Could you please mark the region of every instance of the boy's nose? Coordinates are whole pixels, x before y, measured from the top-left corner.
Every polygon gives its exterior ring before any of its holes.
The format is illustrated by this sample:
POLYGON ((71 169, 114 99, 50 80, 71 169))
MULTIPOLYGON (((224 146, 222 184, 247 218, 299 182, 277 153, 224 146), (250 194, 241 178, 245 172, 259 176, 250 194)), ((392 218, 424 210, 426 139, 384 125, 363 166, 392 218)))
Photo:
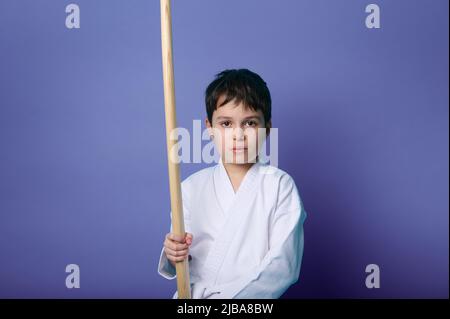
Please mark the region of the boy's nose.
POLYGON ((233 139, 236 140, 241 140, 245 139, 245 135, 243 129, 239 128, 236 128, 233 132, 233 139))

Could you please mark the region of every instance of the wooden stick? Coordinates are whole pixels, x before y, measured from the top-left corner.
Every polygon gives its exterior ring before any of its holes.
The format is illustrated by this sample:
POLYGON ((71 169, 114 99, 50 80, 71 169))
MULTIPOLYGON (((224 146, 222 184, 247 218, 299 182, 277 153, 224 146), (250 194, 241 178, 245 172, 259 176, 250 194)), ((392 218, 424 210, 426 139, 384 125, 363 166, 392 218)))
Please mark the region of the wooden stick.
MULTIPOLYGON (((174 82, 173 59, 171 17, 171 13, 170 0, 161 0, 161 29, 162 51, 163 76, 164 86, 165 111, 168 164, 170 195, 172 218, 172 231, 178 235, 185 236, 184 220, 183 216, 180 178, 178 161, 176 161, 178 155, 174 146, 177 141, 171 138, 170 134, 176 127, 175 93, 174 82)), ((188 260, 176 263, 177 285, 179 299, 191 299, 188 260)))

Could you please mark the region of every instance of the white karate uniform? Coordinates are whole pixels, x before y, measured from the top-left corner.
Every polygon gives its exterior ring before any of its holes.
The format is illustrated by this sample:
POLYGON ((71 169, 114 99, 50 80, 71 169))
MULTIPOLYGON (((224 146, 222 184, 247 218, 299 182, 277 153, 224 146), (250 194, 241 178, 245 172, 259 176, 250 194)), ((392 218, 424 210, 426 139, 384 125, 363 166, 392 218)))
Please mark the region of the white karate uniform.
MULTIPOLYGON (((278 298, 293 284, 298 281, 304 246, 303 224, 306 214, 294 181, 287 173, 275 167, 257 162, 251 166, 236 193, 221 160, 217 165, 200 170, 189 177, 182 182, 183 211, 186 231, 193 234, 193 241, 189 250, 192 259, 189 263, 192 298, 198 299, 211 298, 229 299, 234 298, 278 298)), ((166 279, 174 279, 176 275, 175 268, 171 265, 162 249, 157 272, 166 279)), ((176 291, 173 298, 177 298, 176 291)))

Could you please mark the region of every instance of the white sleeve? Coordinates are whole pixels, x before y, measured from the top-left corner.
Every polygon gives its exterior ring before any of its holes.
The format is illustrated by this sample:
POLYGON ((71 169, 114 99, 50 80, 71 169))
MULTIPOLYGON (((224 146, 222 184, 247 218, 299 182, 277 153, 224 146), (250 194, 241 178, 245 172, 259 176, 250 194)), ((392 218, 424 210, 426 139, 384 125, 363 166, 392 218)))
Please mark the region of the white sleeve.
MULTIPOLYGON (((163 246, 160 256, 158 266, 158 273, 163 277, 167 279, 172 280, 176 277, 176 270, 174 266, 170 262, 164 252, 164 248, 163 246)), ((189 195, 186 190, 186 180, 181 184, 182 190, 183 210, 183 214, 185 226, 185 232, 191 232, 190 223, 190 215, 189 211, 187 207, 187 203, 189 202, 189 195)), ((172 222, 169 230, 172 232, 172 222)), ((172 220, 172 214, 170 211, 170 216, 172 220)))
POLYGON ((158 268, 158 273, 163 277, 170 280, 176 278, 176 271, 175 267, 171 264, 164 252, 164 247, 161 251, 158 268))
POLYGON ((250 270, 247 275, 243 276, 232 282, 226 284, 208 288, 205 293, 210 299, 217 298, 226 299, 237 298, 279 298, 292 284, 296 283, 299 277, 304 245, 303 221, 306 217, 306 213, 301 202, 298 192, 292 179, 288 176, 285 180, 280 182, 281 186, 279 191, 278 204, 273 216, 269 233, 269 251, 258 266, 250 270))

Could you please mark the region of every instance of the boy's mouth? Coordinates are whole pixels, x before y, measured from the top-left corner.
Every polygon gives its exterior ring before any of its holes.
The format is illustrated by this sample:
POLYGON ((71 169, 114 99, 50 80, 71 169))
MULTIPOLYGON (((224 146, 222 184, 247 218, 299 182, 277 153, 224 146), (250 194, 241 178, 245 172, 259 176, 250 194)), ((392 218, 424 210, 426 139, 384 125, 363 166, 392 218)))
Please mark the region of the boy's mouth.
POLYGON ((239 152, 243 152, 247 151, 247 147, 234 147, 233 146, 232 151, 237 153, 239 152))

